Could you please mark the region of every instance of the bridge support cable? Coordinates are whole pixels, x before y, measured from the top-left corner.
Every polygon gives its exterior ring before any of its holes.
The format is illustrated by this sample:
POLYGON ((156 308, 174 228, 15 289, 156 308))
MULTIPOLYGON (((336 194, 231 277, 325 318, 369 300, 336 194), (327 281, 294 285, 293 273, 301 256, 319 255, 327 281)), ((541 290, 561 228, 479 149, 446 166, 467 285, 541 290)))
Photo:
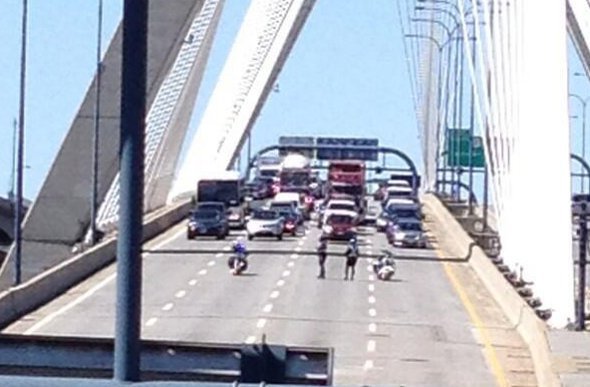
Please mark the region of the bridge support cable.
POLYGON ((566 4, 567 14, 567 26, 569 34, 583 66, 587 76, 590 76, 590 26, 588 22, 590 19, 590 5, 587 0, 568 0, 566 4))
POLYGON ((190 148, 178 174, 169 199, 194 193, 196 182, 200 176, 230 168, 236 160, 238 154, 281 70, 316 0, 254 0, 250 5, 219 79, 204 113, 190 148))
MULTIPOLYGON (((502 247, 502 256, 508 264, 523 267, 527 278, 535 283, 534 290, 548 307, 554 310, 550 323, 557 326, 564 326, 568 318, 573 318, 573 303, 571 291, 573 284, 573 268, 571 264, 571 236, 568 132, 562 129, 567 127, 567 86, 565 76, 567 63, 565 29, 566 21, 565 5, 558 2, 527 4, 523 2, 509 6, 502 2, 482 3, 472 0, 471 7, 478 7, 483 12, 474 12, 475 23, 474 32, 476 39, 475 49, 476 63, 468 65, 476 96, 475 117, 484 136, 485 156, 488 164, 502 247), (543 208, 544 216, 552 220, 551 229, 538 220, 539 208, 543 208), (539 240, 552 242, 540 244, 539 240)), ((465 19, 462 15, 462 30, 467 31, 465 19)), ((463 10, 465 1, 459 1, 458 5, 463 10)))
MULTIPOLYGON (((171 173, 173 173, 177 158, 194 104, 203 69, 196 65, 200 55, 208 55, 211 42, 223 4, 223 0, 205 0, 199 14, 193 21, 186 35, 173 65, 165 79, 153 102, 146 118, 145 177, 145 188, 148 194, 146 199, 153 199, 153 186, 158 178, 157 172, 162 172, 157 168, 165 155, 173 155, 172 167, 166 175, 167 189, 156 200, 146 201, 145 206, 145 212, 165 204, 165 199, 171 184, 171 173), (167 147, 164 147, 167 136, 174 136, 175 141, 167 147), (176 152, 171 151, 170 146, 176 146, 176 152), (174 135, 173 131, 180 132, 174 135)), ((119 175, 117 175, 107 194, 106 198, 100 208, 98 216, 99 225, 103 228, 116 225, 118 218, 120 188, 119 175)))

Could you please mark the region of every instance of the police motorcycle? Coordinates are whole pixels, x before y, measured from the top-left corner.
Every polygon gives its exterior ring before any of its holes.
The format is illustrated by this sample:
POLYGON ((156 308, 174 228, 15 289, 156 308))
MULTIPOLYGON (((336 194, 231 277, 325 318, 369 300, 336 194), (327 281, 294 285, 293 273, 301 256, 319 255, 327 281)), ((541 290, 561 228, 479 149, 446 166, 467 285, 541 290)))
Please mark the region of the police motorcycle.
POLYGON ((233 255, 230 256, 228 260, 228 265, 230 272, 234 275, 239 275, 247 270, 248 266, 247 255, 248 257, 248 252, 245 243, 241 237, 233 244, 233 255))
POLYGON ((373 260, 372 265, 373 271, 379 280, 387 281, 392 279, 396 272, 396 263, 391 252, 383 249, 382 254, 378 259, 373 260))

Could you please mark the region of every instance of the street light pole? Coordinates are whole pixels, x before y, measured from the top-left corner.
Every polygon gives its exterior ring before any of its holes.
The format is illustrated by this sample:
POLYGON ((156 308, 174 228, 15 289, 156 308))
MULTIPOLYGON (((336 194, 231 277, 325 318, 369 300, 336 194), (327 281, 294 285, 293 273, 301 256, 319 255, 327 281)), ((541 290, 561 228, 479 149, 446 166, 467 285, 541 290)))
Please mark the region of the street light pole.
POLYGON ((20 83, 19 111, 18 130, 17 155, 16 168, 16 196, 15 219, 14 229, 15 245, 15 262, 14 285, 19 285, 21 281, 22 236, 23 205, 22 207, 23 195, 24 139, 25 117, 25 99, 26 77, 26 59, 27 27, 28 0, 23 0, 22 26, 21 37, 20 83))
POLYGON ((97 241, 97 227, 98 193, 98 162, 100 117, 100 100, 101 78, 102 67, 101 58, 102 25, 103 1, 99 0, 98 3, 98 21, 97 36, 96 59, 96 82, 94 118, 94 127, 92 144, 93 148, 92 159, 92 187, 91 210, 91 244, 94 245, 97 241))
MULTIPOLYGON (((570 93, 569 96, 574 98, 580 102, 582 106, 583 111, 582 112, 582 155, 581 155, 584 160, 586 160, 585 148, 586 136, 586 108, 590 97, 584 98, 574 93, 570 93)), ((581 176, 581 180, 580 187, 581 193, 584 193, 584 179, 585 175, 582 169, 580 170, 581 176)))

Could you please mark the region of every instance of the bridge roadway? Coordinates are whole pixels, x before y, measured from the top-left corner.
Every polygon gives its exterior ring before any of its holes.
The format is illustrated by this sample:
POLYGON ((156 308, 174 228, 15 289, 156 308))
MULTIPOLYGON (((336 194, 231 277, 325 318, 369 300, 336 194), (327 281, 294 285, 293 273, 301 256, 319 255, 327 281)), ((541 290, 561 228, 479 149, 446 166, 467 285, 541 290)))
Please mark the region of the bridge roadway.
MULTIPOLYGON (((146 245, 155 249, 189 249, 198 247, 219 250, 215 255, 149 254, 144 257, 142 338, 208 342, 258 342, 264 332, 269 343, 311 346, 329 346, 335 349, 334 384, 396 384, 450 386, 482 386, 505 385, 502 373, 493 367, 495 355, 491 359, 478 330, 450 282, 442 264, 436 261, 436 250, 397 250, 419 258, 398 262, 398 274, 393 282, 378 282, 368 268, 368 260, 359 260, 355 281, 343 281, 343 261, 335 256, 328 258, 326 280, 316 279, 318 269, 315 257, 298 255, 297 251, 314 250, 319 230, 310 225, 304 235, 279 241, 259 238, 249 243, 251 249, 292 249, 294 254, 287 256, 271 255, 251 256, 249 273, 238 277, 230 276, 226 264, 230 245, 236 234, 224 241, 208 240, 187 241, 184 221, 146 245)), ((112 336, 114 331, 115 267, 110 266, 33 313, 8 327, 4 332, 55 335, 112 336)), ((374 254, 387 245, 384 236, 371 230, 361 236, 361 252, 374 254)), ((343 245, 330 245, 330 251, 343 251, 343 245)), ((483 289, 475 284, 472 289, 483 289)))

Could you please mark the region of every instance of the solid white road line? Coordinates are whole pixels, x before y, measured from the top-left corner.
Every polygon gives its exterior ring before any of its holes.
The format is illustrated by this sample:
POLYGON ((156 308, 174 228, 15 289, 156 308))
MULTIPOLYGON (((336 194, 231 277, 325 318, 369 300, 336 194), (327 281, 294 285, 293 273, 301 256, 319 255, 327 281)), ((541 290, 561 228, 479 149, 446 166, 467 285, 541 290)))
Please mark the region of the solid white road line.
MULTIPOLYGON (((116 273, 113 273, 97 284, 89 289, 84 293, 56 311, 49 314, 25 331, 23 334, 28 335, 35 332, 50 322, 58 316, 66 312, 90 297, 99 290, 106 285, 116 277, 116 273)), ((164 240, 154 246, 153 249, 156 250, 172 241, 185 233, 183 228, 176 233, 164 240)), ((144 257, 150 254, 149 253, 145 253, 144 257)))
POLYGON ((116 277, 116 273, 113 273, 91 288, 87 291, 81 296, 72 301, 56 311, 46 316, 28 329, 24 333, 25 335, 29 335, 35 332, 42 327, 50 322, 55 318, 60 315, 66 312, 90 297, 99 290, 116 277))
POLYGON ((186 291, 185 290, 181 290, 179 291, 175 294, 176 299, 177 298, 181 298, 185 296, 186 295, 186 291))
POLYGON ((168 311, 172 309, 174 305, 173 303, 169 303, 165 304, 162 308, 163 311, 168 311))
POLYGON ((149 326, 153 326, 157 321, 158 319, 154 317, 153 317, 149 319, 148 319, 146 323, 144 324, 149 327, 149 326))

